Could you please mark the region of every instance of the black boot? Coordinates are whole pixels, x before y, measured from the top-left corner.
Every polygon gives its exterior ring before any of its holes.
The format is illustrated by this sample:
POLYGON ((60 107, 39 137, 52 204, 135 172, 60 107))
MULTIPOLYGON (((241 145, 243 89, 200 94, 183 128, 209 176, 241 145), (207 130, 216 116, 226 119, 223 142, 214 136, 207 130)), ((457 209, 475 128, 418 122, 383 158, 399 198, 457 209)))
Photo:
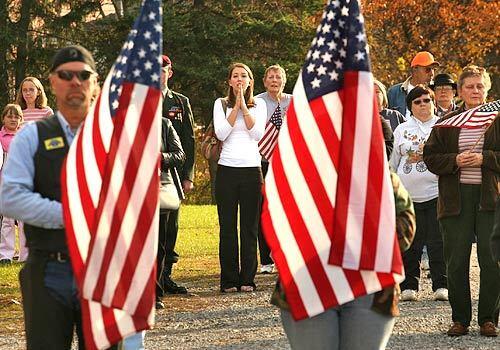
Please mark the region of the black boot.
POLYGON ((175 283, 170 277, 172 270, 172 264, 170 263, 166 263, 165 266, 163 277, 162 290, 163 288, 164 293, 171 294, 188 294, 187 290, 184 286, 180 286, 175 283))

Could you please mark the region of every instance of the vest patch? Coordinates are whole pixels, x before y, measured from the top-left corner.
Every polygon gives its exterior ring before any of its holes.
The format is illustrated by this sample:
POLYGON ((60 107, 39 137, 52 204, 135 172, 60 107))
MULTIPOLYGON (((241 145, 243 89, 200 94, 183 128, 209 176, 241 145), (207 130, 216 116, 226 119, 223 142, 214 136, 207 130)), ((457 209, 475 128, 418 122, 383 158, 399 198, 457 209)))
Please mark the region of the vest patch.
POLYGON ((64 139, 61 137, 56 137, 50 139, 44 140, 44 145, 46 150, 48 151, 56 149, 64 148, 64 139))

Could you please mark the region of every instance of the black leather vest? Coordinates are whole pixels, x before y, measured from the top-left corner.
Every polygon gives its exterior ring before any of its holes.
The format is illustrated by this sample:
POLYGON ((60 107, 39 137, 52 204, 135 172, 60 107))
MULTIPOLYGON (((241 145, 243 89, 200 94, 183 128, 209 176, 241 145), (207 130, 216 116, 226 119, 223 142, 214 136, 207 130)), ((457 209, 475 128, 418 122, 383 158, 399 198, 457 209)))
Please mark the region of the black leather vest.
MULTIPOLYGON (((34 191, 40 194, 43 198, 47 198, 52 200, 61 201, 61 190, 60 175, 63 162, 69 150, 69 146, 61 126, 56 116, 54 115, 36 123, 38 132, 39 143, 38 148, 34 156, 34 164, 35 168, 34 181, 34 191)), ((28 248, 33 249, 55 252, 63 252, 67 253, 67 247, 65 233, 65 229, 47 229, 25 224, 25 232, 28 248)))

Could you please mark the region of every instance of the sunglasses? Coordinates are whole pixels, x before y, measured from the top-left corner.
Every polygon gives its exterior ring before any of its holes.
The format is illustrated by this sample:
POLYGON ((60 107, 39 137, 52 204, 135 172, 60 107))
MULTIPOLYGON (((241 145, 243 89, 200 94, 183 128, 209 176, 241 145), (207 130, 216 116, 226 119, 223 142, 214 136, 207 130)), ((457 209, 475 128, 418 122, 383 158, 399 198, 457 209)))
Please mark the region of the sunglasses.
POLYGON ((416 105, 421 105, 419 104, 423 103, 427 104, 431 102, 431 99, 429 98, 423 98, 425 99, 417 100, 413 100, 412 103, 414 103, 416 105))
POLYGON ((60 70, 55 72, 59 78, 66 81, 71 81, 75 75, 79 81, 82 82, 88 80, 91 76, 95 74, 95 73, 90 71, 84 70, 80 71, 60 70))

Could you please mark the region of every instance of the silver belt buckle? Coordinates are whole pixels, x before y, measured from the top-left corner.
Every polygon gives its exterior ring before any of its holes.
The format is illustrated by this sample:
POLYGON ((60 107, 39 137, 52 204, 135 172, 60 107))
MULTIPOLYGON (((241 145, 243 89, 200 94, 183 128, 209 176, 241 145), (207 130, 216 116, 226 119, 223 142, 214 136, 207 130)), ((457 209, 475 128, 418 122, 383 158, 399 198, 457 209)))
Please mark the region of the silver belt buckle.
POLYGON ((57 252, 56 256, 56 260, 61 263, 63 263, 67 262, 67 260, 63 255, 61 252, 57 252))

